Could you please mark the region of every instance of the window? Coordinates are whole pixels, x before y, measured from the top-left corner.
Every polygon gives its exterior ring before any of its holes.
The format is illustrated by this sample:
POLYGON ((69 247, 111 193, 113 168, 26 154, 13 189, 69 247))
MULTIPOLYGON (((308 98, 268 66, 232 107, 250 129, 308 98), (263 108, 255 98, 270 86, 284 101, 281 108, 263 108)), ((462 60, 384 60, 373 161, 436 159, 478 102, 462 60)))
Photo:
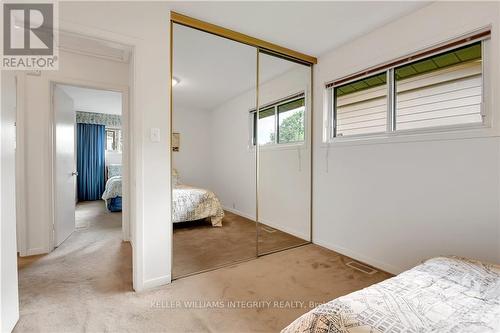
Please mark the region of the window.
POLYGON ((483 106, 483 45, 490 32, 486 31, 453 43, 431 50, 423 52, 419 55, 396 61, 391 64, 367 71, 368 75, 359 74, 326 85, 330 98, 330 138, 337 137, 386 133, 395 133, 399 131, 462 126, 482 125, 484 121, 483 106))
POLYGON ((122 151, 122 143, 121 130, 117 129, 108 129, 107 127, 106 132, 106 150, 111 151, 122 151))
POLYGON ((282 144, 303 143, 305 136, 305 98, 303 92, 292 97, 268 104, 260 109, 258 115, 258 125, 257 122, 257 114, 256 110, 250 111, 252 119, 252 139, 253 145, 258 141, 259 145, 282 144))
POLYGON ((402 66, 395 69, 396 113, 396 130, 405 129, 413 129, 429 127, 482 123, 481 109, 482 97, 482 67, 481 42, 467 46, 439 55, 402 66))
POLYGON ((276 116, 274 107, 270 108, 259 111, 258 132, 258 139, 259 145, 263 145, 275 143, 275 122, 276 116))
POLYGON ((305 112, 304 97, 296 100, 284 103, 277 107, 278 121, 278 143, 287 143, 304 142, 304 116, 305 112))
POLYGON ((336 136, 355 135, 385 132, 387 120, 387 73, 383 73, 369 77, 334 88, 336 112, 336 136))

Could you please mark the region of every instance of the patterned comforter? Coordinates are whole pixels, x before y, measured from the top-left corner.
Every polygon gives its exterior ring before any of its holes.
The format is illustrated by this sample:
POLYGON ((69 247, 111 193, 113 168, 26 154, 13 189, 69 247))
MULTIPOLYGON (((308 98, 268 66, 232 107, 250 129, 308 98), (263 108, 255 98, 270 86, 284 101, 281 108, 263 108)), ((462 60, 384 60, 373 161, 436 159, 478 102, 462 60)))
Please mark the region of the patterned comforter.
POLYGON ((204 189, 191 187, 186 185, 177 185, 173 191, 173 222, 175 223, 198 220, 210 217, 212 226, 222 226, 222 220, 224 216, 224 212, 218 199, 214 193, 204 189))
POLYGON ((475 261, 453 257, 438 257, 427 261, 420 265, 395 277, 319 306, 296 320, 282 331, 287 333, 294 332, 333 332, 337 333, 388 332, 500 332, 500 266, 485 264, 475 261))
POLYGON ((122 177, 120 176, 113 176, 108 179, 105 186, 105 190, 102 196, 102 199, 107 201, 107 200, 120 196, 121 198, 122 194, 122 177))

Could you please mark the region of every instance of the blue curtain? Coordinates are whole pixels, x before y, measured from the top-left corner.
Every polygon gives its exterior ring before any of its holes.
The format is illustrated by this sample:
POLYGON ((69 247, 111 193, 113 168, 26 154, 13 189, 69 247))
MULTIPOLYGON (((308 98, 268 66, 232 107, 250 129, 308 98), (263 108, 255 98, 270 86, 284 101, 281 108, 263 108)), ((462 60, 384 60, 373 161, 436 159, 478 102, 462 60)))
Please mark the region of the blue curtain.
POLYGON ((77 169, 78 175, 77 179, 78 199, 80 201, 99 200, 104 192, 105 184, 105 126, 103 125, 77 123, 77 169))

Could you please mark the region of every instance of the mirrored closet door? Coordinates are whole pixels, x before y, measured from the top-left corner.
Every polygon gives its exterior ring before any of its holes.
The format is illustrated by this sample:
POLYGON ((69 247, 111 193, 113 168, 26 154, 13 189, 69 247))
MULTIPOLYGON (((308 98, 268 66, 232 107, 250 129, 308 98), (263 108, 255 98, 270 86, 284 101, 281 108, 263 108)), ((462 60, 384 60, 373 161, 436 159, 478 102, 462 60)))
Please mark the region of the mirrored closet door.
POLYGON ((258 184, 257 189, 257 211, 258 255, 270 253, 308 243, 311 239, 311 163, 310 134, 311 96, 311 67, 260 50, 258 64, 258 107, 254 117, 254 134, 257 144, 258 184))
POLYGON ((173 231, 173 278, 181 277, 256 257, 256 194, 256 153, 251 144, 251 139, 248 134, 250 125, 248 111, 256 106, 256 48, 185 26, 173 24, 173 81, 172 142, 173 204, 172 209, 173 231))
POLYGON ((228 38, 218 36, 224 29, 216 29, 217 35, 189 25, 194 20, 187 18, 183 24, 172 23, 172 200, 173 242, 172 275, 174 279, 232 264, 308 243, 311 239, 311 67, 260 49, 247 35, 243 37, 244 42, 238 42, 237 33, 231 32, 228 38))

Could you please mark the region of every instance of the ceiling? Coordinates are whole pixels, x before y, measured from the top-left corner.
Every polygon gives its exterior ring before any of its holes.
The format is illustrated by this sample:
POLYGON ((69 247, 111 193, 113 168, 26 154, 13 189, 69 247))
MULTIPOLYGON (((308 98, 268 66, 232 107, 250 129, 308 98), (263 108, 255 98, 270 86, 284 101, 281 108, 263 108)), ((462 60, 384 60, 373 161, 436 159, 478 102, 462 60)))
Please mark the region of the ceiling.
POLYGON ((122 93, 104 90, 99 90, 67 85, 58 85, 73 99, 75 110, 78 111, 99 113, 121 115, 122 111, 122 93))
MULTIPOLYGON (((174 11, 250 35, 298 51, 315 56, 319 56, 341 45, 402 16, 425 6, 429 2, 195 2, 174 2, 170 5, 174 11)), ((256 50, 252 47, 182 26, 174 25, 173 49, 174 53, 173 75, 181 81, 173 90, 173 102, 175 107, 210 110, 239 95, 256 87, 256 50)), ((285 61, 275 61, 271 64, 262 63, 267 60, 263 59, 259 66, 267 70, 260 72, 260 81, 264 82, 289 70, 298 65, 285 61)))
MULTIPOLYGON (((174 77, 180 80, 179 84, 174 87, 173 94, 174 106, 202 110, 211 110, 232 98, 256 87, 256 49, 246 45, 238 43, 203 32, 176 24, 174 28, 174 41, 173 48, 174 52, 173 71, 174 77)), ((260 67, 267 70, 261 70, 259 81, 264 82, 285 72, 299 65, 288 61, 273 61, 267 56, 261 58, 260 67)))
POLYGON ((317 57, 349 41, 425 6, 431 2, 417 1, 341 1, 319 2, 309 1, 289 2, 267 2, 256 1, 252 2, 172 2, 171 7, 174 11, 255 37, 304 53, 317 57))

